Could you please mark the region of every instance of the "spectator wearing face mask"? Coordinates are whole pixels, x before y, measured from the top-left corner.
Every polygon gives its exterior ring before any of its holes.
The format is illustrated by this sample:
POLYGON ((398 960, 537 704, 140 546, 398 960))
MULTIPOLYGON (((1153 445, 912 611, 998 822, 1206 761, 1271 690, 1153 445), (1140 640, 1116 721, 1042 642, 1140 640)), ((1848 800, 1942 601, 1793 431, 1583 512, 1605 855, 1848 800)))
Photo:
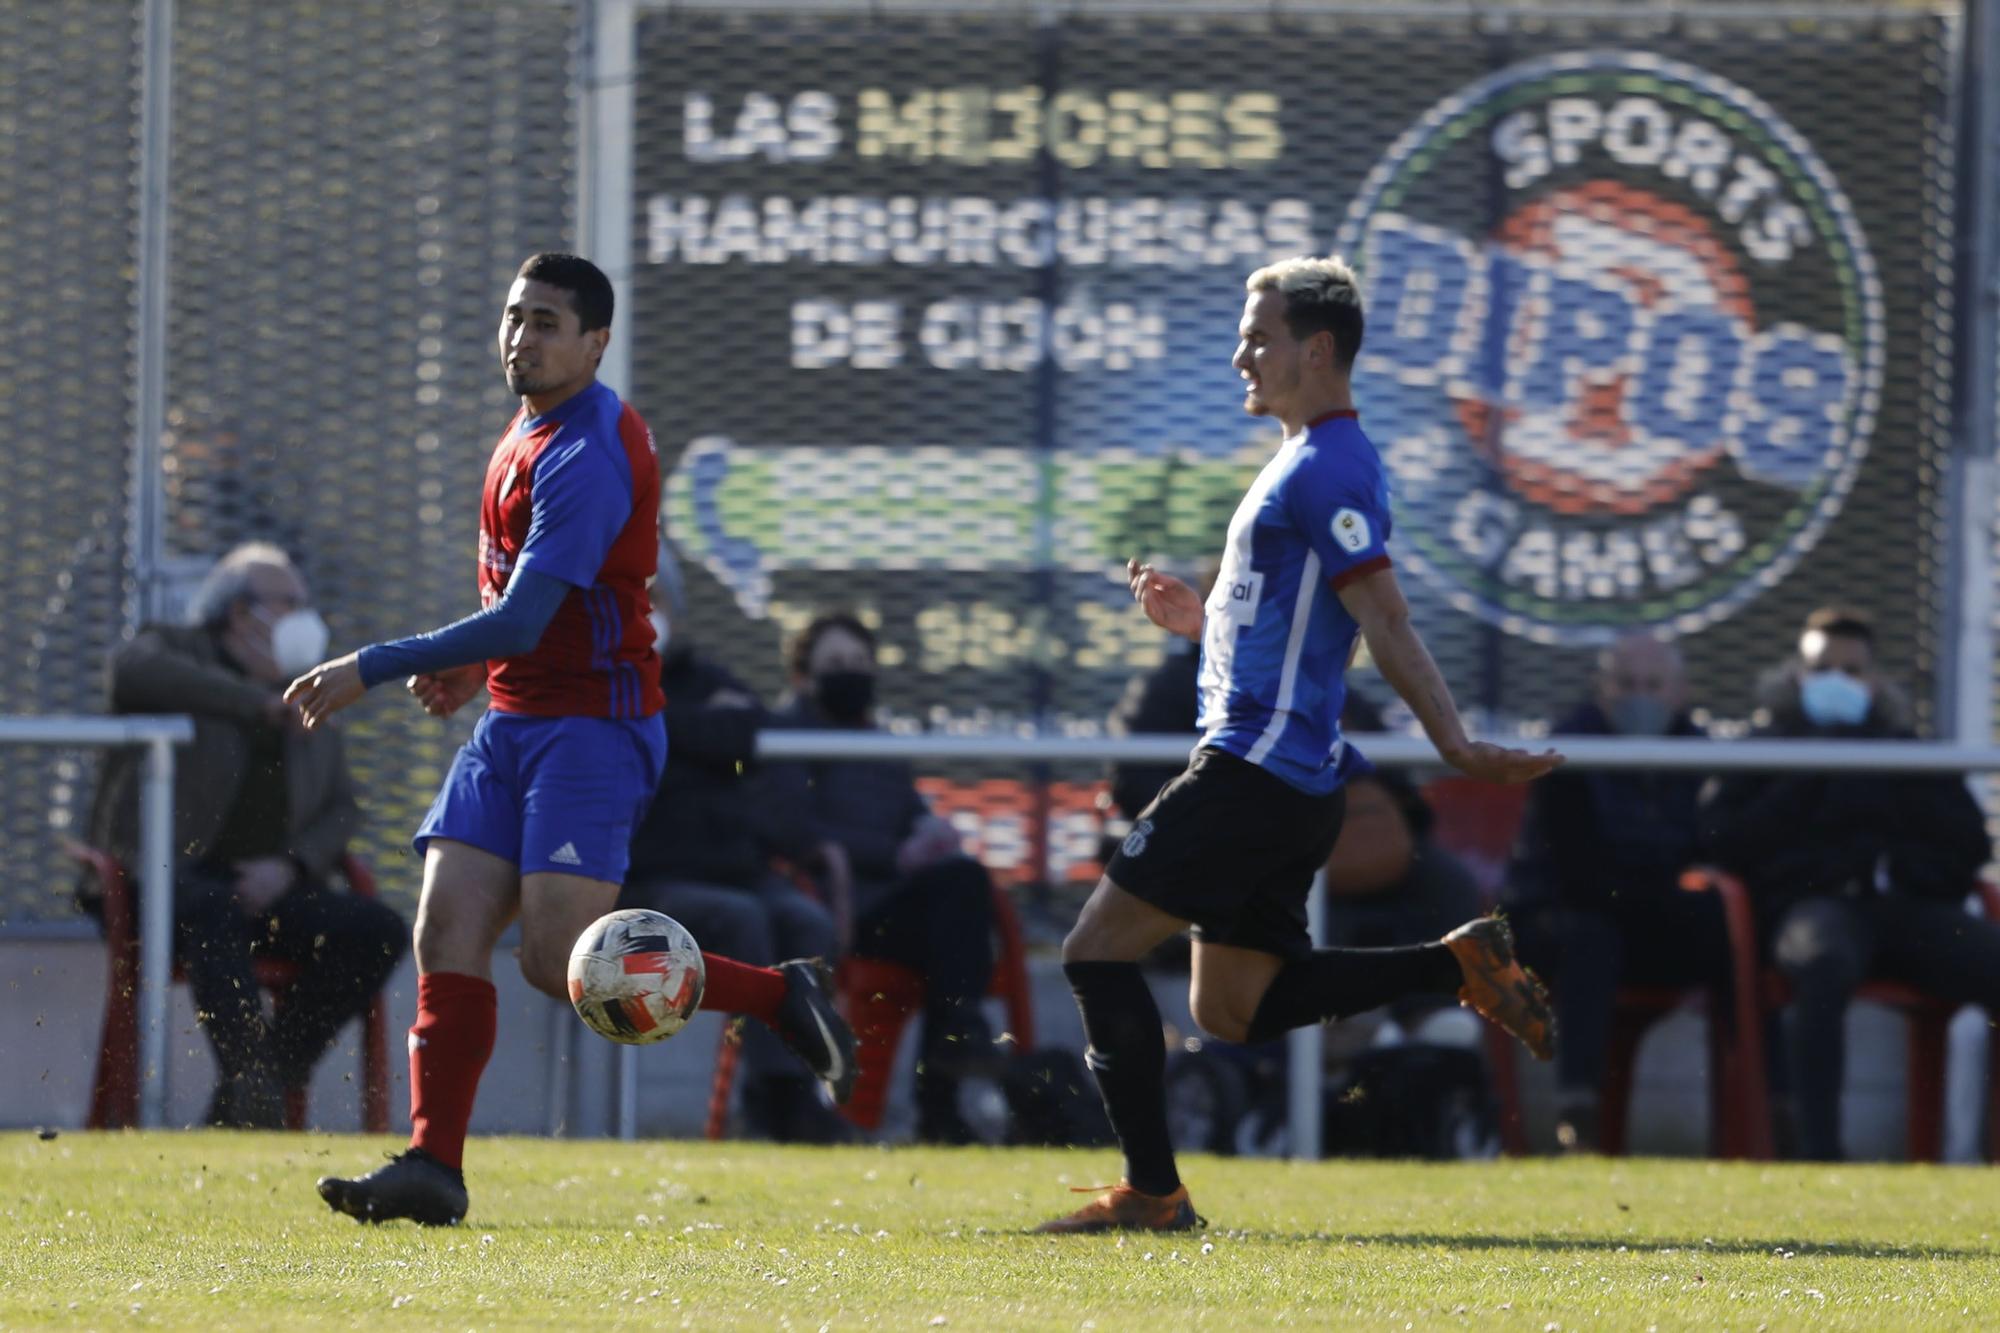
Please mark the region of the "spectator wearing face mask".
MULTIPOLYGON (((274 1128, 283 1124, 283 1090, 303 1084, 341 1026, 364 1010, 404 952, 408 928, 388 905, 342 892, 328 881, 361 819, 338 725, 306 730, 280 695, 290 679, 324 658, 329 634, 296 567, 282 548, 252 542, 229 551, 208 573, 192 600, 186 625, 148 624, 112 653, 109 665, 110 712, 192 714, 196 733, 175 767, 175 948, 220 1072, 205 1119, 220 1126, 274 1128), (251 963, 257 954, 299 963, 300 974, 277 1013, 267 1020, 251 963)), ((92 814, 92 842, 129 866, 137 852, 137 790, 143 754, 116 749, 108 756, 92 814)), ((93 880, 78 895, 86 911, 101 912, 93 880)))
MULTIPOLYGON (((958 1083, 967 1074, 991 1072, 994 1061, 992 1038, 980 1008, 994 966, 992 884, 985 867, 963 852, 955 827, 929 810, 908 764, 900 761, 817 760, 768 765, 765 786, 774 808, 796 814, 807 823, 803 838, 814 845, 831 842, 844 849, 851 874, 853 911, 852 952, 912 967, 925 977, 925 1004, 916 1090, 919 1139, 932 1142, 968 1142, 974 1137, 958 1108, 958 1083)), ((790 644, 787 662, 792 697, 771 717, 772 728, 873 729, 877 664, 875 634, 851 613, 833 612, 816 616, 790 644)))
MULTIPOLYGON (((1744 878, 1757 907, 1761 937, 1793 988, 1784 1047, 1789 1065, 1789 1103, 1778 1108, 1796 1134, 1798 1155, 1815 1161, 1841 1157, 1839 1106, 1844 1070, 1844 1014, 1856 987, 1869 978, 1895 979, 1941 997, 2000 1009, 2000 927, 1965 913, 1964 900, 1991 851, 1980 810, 1960 777, 1888 773, 1795 771, 1744 775, 1718 784, 1703 796, 1706 837, 1715 859, 1744 878)), ((1878 669, 1872 625, 1856 611, 1826 607, 1807 618, 1794 658, 1767 674, 1759 686, 1761 736, 1905 740, 1915 735, 1907 698, 1878 669)))
MULTIPOLYGON (((1570 1151, 1597 1147, 1598 1094, 1609 1037, 1613 997, 1620 985, 1709 986, 1725 995, 1730 972, 1721 904, 1711 895, 1682 892, 1678 876, 1697 857, 1700 777, 1679 773, 1570 768, 1559 770, 1534 785, 1502 894, 1524 960, 1552 983, 1558 1019, 1558 1139, 1570 1151)), ((1703 735, 1687 712, 1687 682, 1682 658, 1675 646, 1639 632, 1619 639, 1600 654, 1591 696, 1556 724, 1557 734, 1644 737, 1703 735)))

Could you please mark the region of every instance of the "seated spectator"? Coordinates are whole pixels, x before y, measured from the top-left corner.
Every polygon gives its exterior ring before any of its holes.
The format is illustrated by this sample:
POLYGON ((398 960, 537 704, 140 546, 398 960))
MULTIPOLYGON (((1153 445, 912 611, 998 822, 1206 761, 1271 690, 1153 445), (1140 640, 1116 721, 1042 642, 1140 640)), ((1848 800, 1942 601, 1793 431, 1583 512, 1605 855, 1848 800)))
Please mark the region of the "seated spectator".
MULTIPOLYGON (((303 1085, 341 1026, 364 1011, 404 953, 408 927, 387 904, 342 892, 329 882, 360 819, 339 726, 306 730, 280 695, 291 678, 323 658, 328 634, 291 559, 276 546, 254 542, 229 551, 207 575, 193 598, 187 626, 148 624, 110 656, 110 711, 193 715, 195 739, 180 750, 175 772, 174 946, 220 1071, 205 1119, 214 1126, 281 1128, 284 1089, 303 1085), (273 1017, 267 1017, 252 965, 260 954, 298 963, 300 976, 273 1017)), ((137 792, 143 754, 115 749, 108 757, 90 823, 92 843, 129 866, 137 852, 137 792)), ((85 909, 101 914, 94 881, 79 890, 85 909)))
MULTIPOLYGON (((992 883, 984 867, 964 853, 951 822, 932 813, 916 787, 910 765, 900 761, 817 760, 768 766, 772 800, 782 809, 802 812, 814 842, 834 842, 844 849, 853 876, 854 954, 901 964, 924 975, 925 999, 917 1083, 918 1138, 928 1142, 964 1143, 975 1137, 957 1106, 960 1079, 992 1070, 996 1053, 981 1008, 994 965, 992 883)), ((797 729, 871 729, 877 671, 875 635, 853 615, 837 612, 816 616, 790 644, 787 663, 794 694, 772 719, 773 726, 797 729)))
MULTIPOLYGON (((1621 985, 1715 987, 1718 1000, 1727 993, 1729 970, 1727 937, 1719 900, 1679 889, 1679 876, 1698 856, 1700 777, 1672 772, 1562 769, 1533 785, 1503 895, 1524 961, 1553 982, 1560 1037, 1557 1053, 1558 1139, 1567 1150, 1593 1150, 1597 1145, 1598 1095, 1609 1039, 1613 997, 1621 985)), ((1686 712, 1686 675, 1678 649, 1640 632, 1620 639, 1600 655, 1592 697, 1556 724, 1558 735, 1697 736, 1703 734, 1686 712)), ((1729 1013, 1726 1003, 1711 1003, 1712 1018, 1729 1013)))
MULTIPOLYGON (((1844 1067, 1844 1015, 1854 991, 1865 979, 1890 979, 2000 1015, 2000 926, 1968 915, 1963 904, 1991 850, 1980 810, 1961 777, 1868 772, 1794 771, 1743 775, 1717 784, 1703 798, 1707 833, 1715 859, 1744 879, 1757 907, 1761 938, 1792 987, 1785 1046, 1790 1075, 1789 1104, 1779 1110, 1806 1160, 1836 1160, 1842 1155, 1839 1116, 1844 1067)), ((1761 736, 1855 739, 1914 737, 1907 698, 1876 667, 1873 627, 1857 612, 1827 607, 1808 617, 1794 657, 1760 681, 1761 736)))
MULTIPOLYGON (((1484 910, 1478 883, 1463 862, 1432 839, 1433 812, 1405 769, 1381 768, 1349 781, 1341 831, 1326 866, 1329 942, 1332 947, 1382 948, 1432 942, 1484 910)), ((1343 733, 1380 732, 1385 728, 1378 708, 1350 688, 1339 720, 1343 733)))
MULTIPOLYGON (((686 629, 661 618, 657 640, 670 751, 668 765, 647 814, 633 834, 628 875, 618 906, 647 908, 668 914, 688 928, 704 948, 762 967, 793 957, 837 958, 840 948, 835 913, 773 867, 777 856, 820 869, 836 903, 847 894, 844 858, 836 845, 828 852, 798 840, 760 790, 755 764, 756 737, 768 714, 752 692, 727 670, 699 653, 686 629)), ((844 1137, 844 1122, 822 1103, 815 1080, 764 1023, 744 1024, 742 1108, 751 1133, 779 1141, 829 1142, 844 1137)))

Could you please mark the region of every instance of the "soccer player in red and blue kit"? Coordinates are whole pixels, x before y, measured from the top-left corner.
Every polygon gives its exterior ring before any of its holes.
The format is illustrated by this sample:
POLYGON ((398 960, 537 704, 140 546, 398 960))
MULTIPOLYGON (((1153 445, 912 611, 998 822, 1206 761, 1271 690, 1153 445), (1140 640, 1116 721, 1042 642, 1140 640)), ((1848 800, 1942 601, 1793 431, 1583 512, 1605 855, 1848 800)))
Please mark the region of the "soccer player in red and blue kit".
MULTIPOLYGON (((647 584, 656 568, 659 475, 650 432, 635 411, 595 378, 613 315, 613 288, 599 268, 574 254, 538 254, 524 262, 508 294, 498 344, 509 387, 523 402, 488 463, 481 510, 478 577, 483 610, 435 632, 369 646, 305 672, 285 693, 310 728, 384 681, 400 678, 429 714, 446 717, 485 688, 490 702, 413 840, 426 862, 414 939, 419 978, 417 1019, 410 1032, 411 1148, 365 1177, 321 1179, 319 1193, 336 1210, 370 1223, 405 1217, 427 1225, 457 1224, 468 1208, 461 1158, 477 1086, 496 1039, 496 992, 490 976, 492 950, 511 919, 522 918, 520 966, 530 985, 566 1000, 567 957, 583 929, 613 908, 625 872, 631 831, 649 804, 668 757, 647 584)), ((853 1080, 853 1036, 831 1005, 824 962, 799 959, 769 970, 706 953, 707 983, 701 1007, 754 1016, 771 1026, 842 1101, 853 1080)))

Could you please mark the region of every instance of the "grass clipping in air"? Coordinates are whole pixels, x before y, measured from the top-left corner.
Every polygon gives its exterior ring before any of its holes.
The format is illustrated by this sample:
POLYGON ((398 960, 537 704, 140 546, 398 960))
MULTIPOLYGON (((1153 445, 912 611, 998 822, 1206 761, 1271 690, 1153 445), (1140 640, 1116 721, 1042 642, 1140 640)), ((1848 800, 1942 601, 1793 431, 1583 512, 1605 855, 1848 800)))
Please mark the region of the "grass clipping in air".
POLYGON ((1045 1328, 1250 1330, 1269 1327, 1752 1328, 2000 1328, 2000 1193, 1989 1170, 1861 1166, 1766 1166, 1678 1161, 1538 1160, 1459 1165, 1188 1159, 1184 1172, 1210 1230, 1170 1235, 1038 1238, 1027 1228, 1084 1200, 1064 1187, 1116 1179, 1113 1153, 1012 1150, 802 1149, 735 1143, 476 1140, 469 1146, 471 1213, 461 1228, 364 1227, 327 1211, 312 1189, 319 1174, 365 1172, 398 1144, 380 1138, 202 1133, 90 1135, 0 1135, 0 1327, 341 1328, 1045 1328))

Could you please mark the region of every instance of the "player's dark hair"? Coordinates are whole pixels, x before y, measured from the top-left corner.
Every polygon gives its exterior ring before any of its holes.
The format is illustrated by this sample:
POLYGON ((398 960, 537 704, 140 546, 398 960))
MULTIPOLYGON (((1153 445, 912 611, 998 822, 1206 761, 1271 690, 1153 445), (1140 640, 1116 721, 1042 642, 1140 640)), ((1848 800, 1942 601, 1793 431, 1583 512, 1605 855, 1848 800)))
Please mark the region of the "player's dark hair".
POLYGON ((1803 632, 1818 632, 1827 636, 1854 639, 1867 644, 1872 649, 1876 642, 1871 619, 1858 609, 1837 605, 1823 607, 1812 612, 1805 621, 1803 632))
POLYGON ((818 643, 827 633, 837 630, 845 631, 864 641, 872 657, 877 653, 878 641, 874 632, 853 613, 845 610, 819 612, 792 640, 786 657, 788 669, 797 678, 809 677, 811 658, 818 643))
POLYGON ((574 254, 547 252, 534 255, 523 261, 516 278, 543 283, 569 293, 572 305, 579 317, 581 331, 586 332, 610 327, 614 312, 614 290, 608 277, 592 262, 574 254))

